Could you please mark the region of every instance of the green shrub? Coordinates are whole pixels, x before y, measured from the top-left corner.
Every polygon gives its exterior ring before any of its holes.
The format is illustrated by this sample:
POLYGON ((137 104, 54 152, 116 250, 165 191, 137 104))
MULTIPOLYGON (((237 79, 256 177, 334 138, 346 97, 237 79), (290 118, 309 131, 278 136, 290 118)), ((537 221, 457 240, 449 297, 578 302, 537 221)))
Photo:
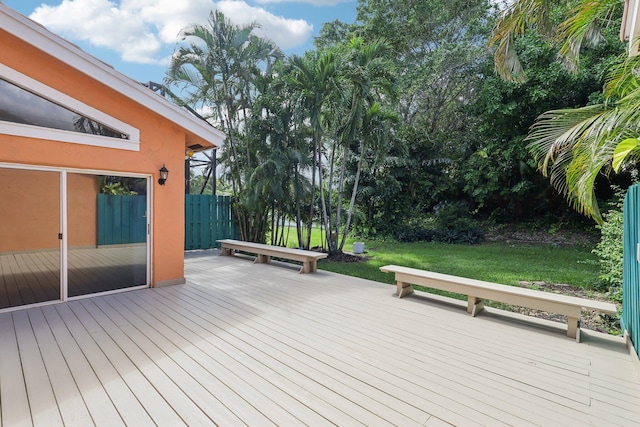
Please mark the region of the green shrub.
POLYGON ((612 299, 617 300, 621 303, 622 295, 623 253, 623 219, 622 202, 617 202, 613 208, 603 215, 604 223, 598 227, 601 233, 601 237, 599 242, 593 251, 599 258, 600 270, 600 278, 602 285, 602 290, 610 290, 612 299))
POLYGON ((433 241, 434 233, 429 229, 423 226, 414 224, 400 224, 394 231, 393 235, 394 239, 400 242, 428 242, 433 241))
POLYGON ((460 202, 446 202, 437 206, 431 216, 420 219, 415 219, 408 223, 402 223, 397 225, 393 233, 394 239, 400 242, 437 242, 453 244, 480 244, 484 239, 484 232, 477 222, 470 217, 468 206, 460 202))

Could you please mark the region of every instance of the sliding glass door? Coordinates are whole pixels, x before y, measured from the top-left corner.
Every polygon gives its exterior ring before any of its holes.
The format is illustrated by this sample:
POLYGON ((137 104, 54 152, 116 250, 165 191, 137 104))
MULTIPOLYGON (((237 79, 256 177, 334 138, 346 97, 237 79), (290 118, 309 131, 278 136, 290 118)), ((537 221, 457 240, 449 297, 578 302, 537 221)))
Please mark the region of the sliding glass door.
POLYGON ((59 172, 4 168, 0 167, 0 309, 58 300, 62 299, 61 292, 61 188, 61 177, 59 172))
POLYGON ((68 296, 72 297, 139 286, 147 284, 147 180, 143 178, 117 177, 113 176, 71 173, 67 174, 68 237, 68 296))
POLYGON ((13 168, 0 166, 0 310, 148 285, 148 178, 105 175, 62 171, 13 168))

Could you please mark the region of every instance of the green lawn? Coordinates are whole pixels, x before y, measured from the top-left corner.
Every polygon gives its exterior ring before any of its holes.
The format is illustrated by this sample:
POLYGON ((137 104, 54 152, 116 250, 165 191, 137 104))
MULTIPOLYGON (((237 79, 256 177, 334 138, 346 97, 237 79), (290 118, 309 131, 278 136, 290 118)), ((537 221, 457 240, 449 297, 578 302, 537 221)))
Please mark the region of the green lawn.
MULTIPOLYGON (((403 243, 371 241, 365 243, 366 256, 371 259, 360 263, 343 263, 322 260, 319 264, 319 268, 340 273, 394 284, 393 275, 380 272, 378 267, 389 264, 394 264, 510 285, 517 285, 519 281, 542 281, 550 283, 563 283, 585 288, 589 288, 596 282, 598 274, 597 258, 591 252, 590 248, 573 246, 520 245, 493 243, 472 246, 466 245, 453 245, 438 243, 403 243)), ((351 246, 346 249, 351 251, 351 246)))
MULTIPOLYGON (((392 284, 394 280, 393 275, 380 272, 379 267, 390 264, 400 265, 509 285, 517 285, 519 281, 543 281, 549 283, 562 283, 588 289, 596 283, 599 272, 597 257, 591 253, 591 248, 583 246, 560 246, 548 245, 487 243, 479 245, 453 245, 433 242, 401 243, 389 241, 365 241, 365 255, 370 259, 366 262, 352 263, 335 262, 326 260, 319 261, 318 268, 339 273, 392 284)), ((312 246, 320 245, 321 238, 319 231, 312 234, 312 246)), ((344 251, 352 251, 354 239, 348 239, 344 251)))

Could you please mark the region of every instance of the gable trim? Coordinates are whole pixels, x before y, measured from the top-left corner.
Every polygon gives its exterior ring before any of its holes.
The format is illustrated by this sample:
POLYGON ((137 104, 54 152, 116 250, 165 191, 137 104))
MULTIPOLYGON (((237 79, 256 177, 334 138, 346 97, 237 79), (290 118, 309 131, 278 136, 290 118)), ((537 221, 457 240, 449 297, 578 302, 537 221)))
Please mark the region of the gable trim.
POLYGON ((0 64, 0 77, 39 96, 98 122, 122 133, 128 135, 129 139, 123 139, 75 132, 9 122, 0 121, 0 133, 4 134, 63 142, 135 151, 140 151, 140 131, 136 128, 59 91, 19 72, 3 64, 0 64))

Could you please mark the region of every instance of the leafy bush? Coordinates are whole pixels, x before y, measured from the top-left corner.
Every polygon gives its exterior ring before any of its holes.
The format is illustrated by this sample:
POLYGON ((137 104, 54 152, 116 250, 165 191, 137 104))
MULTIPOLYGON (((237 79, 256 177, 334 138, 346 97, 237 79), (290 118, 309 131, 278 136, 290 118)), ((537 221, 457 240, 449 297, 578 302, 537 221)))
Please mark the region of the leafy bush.
POLYGON ((453 244, 480 244, 484 239, 484 232, 470 216, 466 204, 458 202, 448 202, 439 205, 435 208, 432 216, 421 220, 415 220, 410 223, 403 223, 398 225, 393 232, 393 236, 397 241, 404 242, 427 242, 432 241, 453 244))
POLYGON ((600 265, 600 276, 603 290, 610 289, 612 298, 621 302, 622 296, 623 254, 623 218, 622 203, 620 200, 613 208, 603 215, 604 220, 603 224, 598 226, 601 233, 601 239, 592 252, 598 256, 600 265))
POLYGON ((394 239, 400 242, 410 242, 427 241, 425 242, 433 241, 434 235, 433 231, 420 225, 410 224, 400 224, 394 231, 393 235, 394 239))

